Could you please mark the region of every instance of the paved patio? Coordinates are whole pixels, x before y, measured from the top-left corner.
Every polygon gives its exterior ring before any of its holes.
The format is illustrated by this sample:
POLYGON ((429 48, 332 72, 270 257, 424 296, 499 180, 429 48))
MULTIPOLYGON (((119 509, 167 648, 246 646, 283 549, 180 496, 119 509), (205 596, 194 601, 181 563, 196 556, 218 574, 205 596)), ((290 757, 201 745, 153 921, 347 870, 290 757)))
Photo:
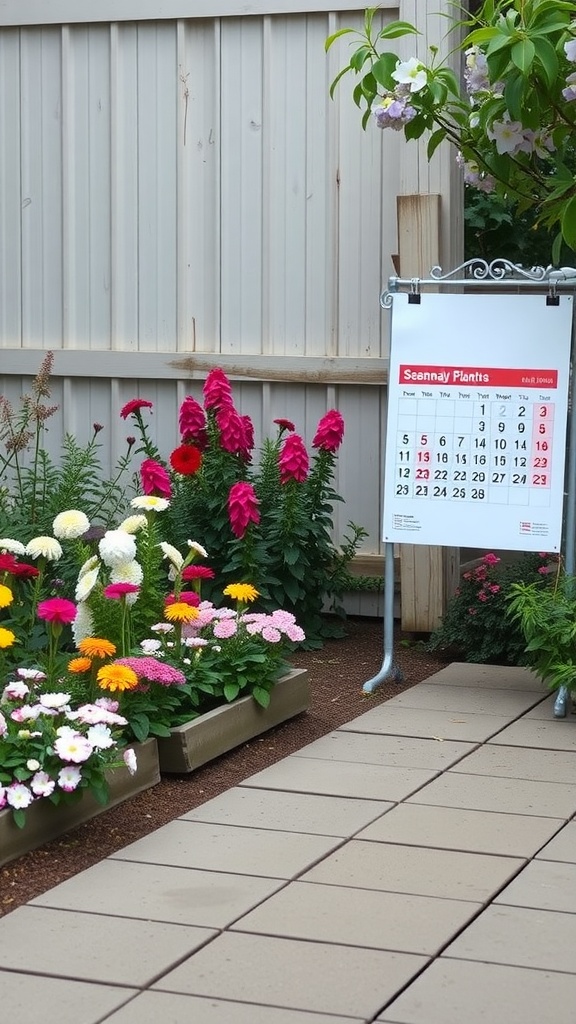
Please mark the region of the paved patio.
POLYGON ((573 1024, 576 1019, 576 768, 576 719, 553 720, 551 700, 527 670, 453 664, 426 680, 53 889, 0 920, 0 987, 3 1020, 21 1024, 274 1024, 463 1024, 573 1024))

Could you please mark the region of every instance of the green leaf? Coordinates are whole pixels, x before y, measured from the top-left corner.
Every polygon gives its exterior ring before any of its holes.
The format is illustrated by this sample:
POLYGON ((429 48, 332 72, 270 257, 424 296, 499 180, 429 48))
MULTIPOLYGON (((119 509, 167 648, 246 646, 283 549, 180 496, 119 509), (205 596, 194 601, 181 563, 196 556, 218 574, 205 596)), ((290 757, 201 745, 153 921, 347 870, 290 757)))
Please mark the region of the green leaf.
POLYGON ((559 73, 559 64, 557 55, 554 48, 547 39, 536 39, 534 44, 536 57, 542 67, 548 85, 551 89, 555 83, 559 73))
POLYGON ((269 691, 259 686, 255 686, 252 691, 252 695, 254 699, 261 707, 266 708, 269 706, 271 697, 269 691))
POLYGON ((385 38, 389 39, 398 37, 409 34, 417 35, 422 34, 410 23, 405 21, 397 20, 398 21, 391 22, 380 31, 377 38, 385 38))
POLYGON ((25 825, 26 821, 26 817, 24 809, 13 809, 13 818, 14 822, 18 828, 22 829, 25 825))
POLYGON ((535 55, 535 45, 530 39, 524 38, 515 43, 511 49, 511 56, 512 62, 516 65, 523 75, 527 76, 532 66, 535 55))
POLYGON ((227 701, 230 702, 236 699, 241 688, 235 683, 227 683, 224 687, 224 695, 227 701))
POLYGON ((398 56, 390 52, 384 52, 379 57, 372 65, 372 73, 379 85, 388 90, 392 90, 396 84, 394 79, 391 77, 398 63, 398 56))
POLYGON ((518 72, 514 70, 507 78, 504 93, 504 97, 507 108, 513 120, 522 120, 523 103, 525 84, 524 80, 518 72))
POLYGON ((344 35, 353 33, 355 30, 351 28, 342 28, 328 37, 325 41, 325 51, 327 52, 336 40, 344 35))
POLYGON ((564 240, 571 249, 576 250, 576 196, 573 196, 566 205, 562 214, 561 221, 561 229, 564 240))
POLYGON ((435 151, 440 144, 446 137, 446 130, 442 128, 434 132, 430 137, 427 148, 427 157, 429 161, 431 159, 435 151))

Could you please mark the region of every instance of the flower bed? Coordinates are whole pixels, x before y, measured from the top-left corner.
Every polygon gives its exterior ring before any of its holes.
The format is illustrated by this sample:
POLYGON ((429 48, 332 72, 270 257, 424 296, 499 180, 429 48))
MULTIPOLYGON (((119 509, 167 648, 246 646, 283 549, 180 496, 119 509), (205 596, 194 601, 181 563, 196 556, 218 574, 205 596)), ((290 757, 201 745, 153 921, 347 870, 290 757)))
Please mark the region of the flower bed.
POLYGON ((110 793, 109 802, 103 806, 90 790, 83 790, 80 799, 70 804, 62 803, 56 806, 46 799, 36 800, 27 810, 25 828, 19 828, 16 824, 10 809, 0 810, 0 867, 34 849, 52 840, 120 803, 157 784, 160 780, 157 744, 155 739, 151 738, 141 744, 136 744, 137 770, 133 775, 126 766, 111 769, 107 776, 110 793))
POLYGON ((308 709, 310 698, 307 669, 292 669, 276 683, 270 694, 270 702, 266 708, 259 706, 250 695, 215 709, 171 730, 170 737, 158 739, 158 746, 161 772, 184 773, 191 772, 224 753, 308 709))

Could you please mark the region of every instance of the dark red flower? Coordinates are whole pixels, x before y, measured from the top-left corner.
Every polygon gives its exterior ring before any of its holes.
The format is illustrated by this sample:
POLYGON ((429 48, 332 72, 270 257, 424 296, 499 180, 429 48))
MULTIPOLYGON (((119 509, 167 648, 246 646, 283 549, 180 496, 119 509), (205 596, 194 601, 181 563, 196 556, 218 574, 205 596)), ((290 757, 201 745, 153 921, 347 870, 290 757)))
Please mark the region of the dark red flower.
POLYGON ((26 563, 18 563, 11 571, 12 575, 24 579, 31 579, 39 576, 39 571, 36 567, 26 563))
POLYGON ((215 572, 210 568, 206 566, 192 564, 184 568, 181 573, 182 579, 185 581, 189 581, 195 579, 211 579, 215 578, 215 572))
POLYGON ((281 484, 285 484, 291 480, 301 483, 305 481, 308 475, 309 463, 308 454, 303 439, 296 433, 289 435, 284 441, 278 460, 281 484))
POLYGON ((312 446, 326 451, 335 452, 339 447, 342 442, 344 431, 344 421, 342 416, 338 410, 333 409, 326 413, 319 422, 317 428, 312 444, 312 446))
POLYGON ((143 408, 152 408, 153 404, 151 401, 139 399, 133 399, 124 405, 120 412, 121 417, 125 419, 130 415, 138 411, 143 408))
POLYGON ((170 464, 175 471, 183 475, 194 475, 200 468, 202 461, 202 455, 198 448, 190 444, 184 444, 173 450, 170 456, 170 464))
POLYGON ((200 601, 200 597, 198 593, 194 591, 182 591, 177 598, 174 594, 167 596, 164 603, 168 605, 178 602, 185 603, 195 607, 199 605, 200 601))
POLYGON ((186 396, 181 405, 179 412, 179 428, 183 441, 192 441, 197 439, 199 435, 202 436, 205 430, 206 422, 205 414, 201 405, 191 396, 186 396))
POLYGON ((227 376, 220 368, 216 367, 210 371, 203 386, 204 404, 206 409, 215 409, 232 403, 232 396, 230 383, 227 376))
POLYGON ((292 432, 295 430, 295 426, 293 422, 287 419, 283 418, 276 418, 273 422, 279 426, 281 434, 285 430, 292 432))
POLYGON ((152 459, 145 459, 141 465, 140 470, 140 474, 143 490, 146 495, 152 495, 169 499, 171 496, 171 482, 167 470, 159 463, 152 459))
POLYGON ((4 552, 0 554, 0 572, 16 573, 19 563, 13 554, 4 552))
POLYGON ((243 537, 250 522, 260 523, 260 514, 258 510, 259 502, 251 484, 241 481, 234 484, 230 489, 228 499, 228 513, 232 531, 238 539, 243 537))

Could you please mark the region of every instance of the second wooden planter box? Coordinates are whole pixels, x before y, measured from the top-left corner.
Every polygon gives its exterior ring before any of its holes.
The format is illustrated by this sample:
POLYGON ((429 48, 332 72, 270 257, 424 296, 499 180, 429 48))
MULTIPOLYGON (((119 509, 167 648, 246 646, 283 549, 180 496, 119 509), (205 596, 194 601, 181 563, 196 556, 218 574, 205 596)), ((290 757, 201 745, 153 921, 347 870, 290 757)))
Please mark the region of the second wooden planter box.
POLYGON ((213 710, 171 730, 171 737, 158 739, 158 747, 161 773, 188 773, 221 755, 275 726, 308 709, 310 702, 310 696, 307 669, 293 669, 279 680, 272 690, 270 703, 266 710, 259 706, 250 695, 213 710))

